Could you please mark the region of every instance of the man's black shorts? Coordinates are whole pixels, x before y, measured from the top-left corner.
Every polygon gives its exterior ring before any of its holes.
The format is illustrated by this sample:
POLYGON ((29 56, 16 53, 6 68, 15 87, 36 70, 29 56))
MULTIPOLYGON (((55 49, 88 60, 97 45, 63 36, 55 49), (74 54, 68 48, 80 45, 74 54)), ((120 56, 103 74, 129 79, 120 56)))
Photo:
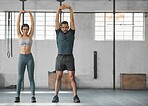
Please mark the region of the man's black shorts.
POLYGON ((58 54, 56 58, 56 68, 55 66, 57 72, 58 71, 65 71, 63 70, 71 71, 75 71, 75 67, 74 58, 72 54, 68 55, 66 55, 58 54))

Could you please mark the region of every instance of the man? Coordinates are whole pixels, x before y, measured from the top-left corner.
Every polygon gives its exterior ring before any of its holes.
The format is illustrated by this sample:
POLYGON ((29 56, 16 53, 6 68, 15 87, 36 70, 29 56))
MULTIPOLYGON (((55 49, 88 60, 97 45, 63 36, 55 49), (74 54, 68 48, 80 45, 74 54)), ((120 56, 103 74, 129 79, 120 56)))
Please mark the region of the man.
POLYGON ((59 90, 60 81, 62 77, 64 69, 65 70, 67 70, 69 75, 70 81, 71 79, 71 84, 74 96, 73 99, 75 103, 79 103, 80 101, 78 96, 77 95, 77 88, 75 78, 75 67, 73 53, 74 36, 75 32, 74 20, 73 11, 72 7, 69 5, 63 4, 63 5, 58 7, 56 14, 55 26, 56 36, 57 43, 58 53, 56 60, 56 76, 57 76, 55 84, 55 96, 53 98, 52 102, 59 102, 58 92, 59 90), (61 10, 65 10, 63 9, 69 9, 70 11, 70 29, 67 21, 63 21, 60 25, 59 20, 59 15, 61 10))

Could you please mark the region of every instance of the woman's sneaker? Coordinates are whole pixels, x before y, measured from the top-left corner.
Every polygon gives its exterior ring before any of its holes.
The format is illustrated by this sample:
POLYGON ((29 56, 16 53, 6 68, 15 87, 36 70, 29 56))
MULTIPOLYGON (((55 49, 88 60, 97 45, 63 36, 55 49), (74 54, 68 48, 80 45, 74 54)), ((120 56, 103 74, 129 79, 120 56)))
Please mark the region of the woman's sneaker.
POLYGON ((31 97, 31 101, 32 103, 36 103, 36 99, 33 95, 33 97, 31 97))
POLYGON ((59 102, 59 98, 56 94, 53 98, 52 102, 55 103, 59 102))
POLYGON ((73 97, 74 103, 80 103, 79 97, 77 95, 73 97))
POLYGON ((19 103, 20 101, 20 97, 15 97, 15 103, 19 103))

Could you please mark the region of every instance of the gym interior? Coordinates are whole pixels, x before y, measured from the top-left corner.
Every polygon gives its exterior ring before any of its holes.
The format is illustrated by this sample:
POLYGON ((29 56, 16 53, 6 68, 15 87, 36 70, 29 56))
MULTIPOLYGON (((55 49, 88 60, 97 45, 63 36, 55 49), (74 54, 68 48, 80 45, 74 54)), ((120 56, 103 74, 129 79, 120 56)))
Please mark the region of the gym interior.
MULTIPOLYGON (((126 106, 148 106, 148 81, 148 28, 148 0, 0 0, 0 77, 0 106, 126 106), (75 29, 75 38, 73 50, 73 55, 75 59, 75 79, 77 86, 77 93, 80 99, 81 103, 73 103, 73 92, 68 74, 68 70, 64 70, 59 89, 59 103, 53 103, 52 100, 54 92, 56 76, 55 67, 57 52, 55 25, 55 20, 57 8, 64 4, 70 5, 73 9, 75 29), (17 19, 20 10, 27 10, 31 11, 34 18, 34 32, 32 40, 33 42, 31 52, 34 58, 34 75, 36 99, 36 103, 31 103, 31 98, 30 85, 27 68, 25 70, 24 78, 22 83, 21 94, 21 100, 19 103, 15 103, 16 92, 18 77, 18 68, 19 48, 17 32, 17 19)), ((61 11, 60 16, 60 21, 66 21, 70 22, 70 12, 66 9, 61 11)), ((22 17, 21 24, 26 23, 31 24, 29 20, 29 15, 25 13, 22 17)))

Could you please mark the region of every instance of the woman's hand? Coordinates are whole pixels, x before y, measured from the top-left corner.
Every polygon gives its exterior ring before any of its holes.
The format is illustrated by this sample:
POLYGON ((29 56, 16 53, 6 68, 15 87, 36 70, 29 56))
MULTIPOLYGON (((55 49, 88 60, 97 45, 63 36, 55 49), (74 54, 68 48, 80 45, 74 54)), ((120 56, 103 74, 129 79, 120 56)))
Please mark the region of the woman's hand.
POLYGON ((27 11, 25 10, 20 10, 19 13, 25 13, 27 11))

